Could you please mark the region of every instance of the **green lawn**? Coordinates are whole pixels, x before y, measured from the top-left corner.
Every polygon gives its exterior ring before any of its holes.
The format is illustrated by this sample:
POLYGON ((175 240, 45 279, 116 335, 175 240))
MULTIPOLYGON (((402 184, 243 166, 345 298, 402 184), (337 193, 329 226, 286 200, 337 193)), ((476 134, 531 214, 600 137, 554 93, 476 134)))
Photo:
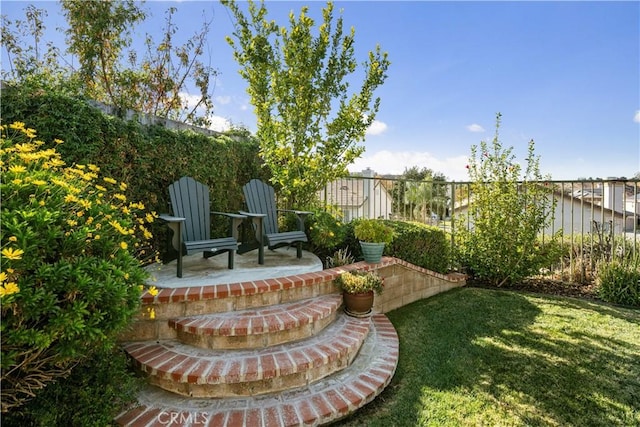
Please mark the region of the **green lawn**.
POLYGON ((462 288, 429 298, 388 313, 400 336, 400 360, 394 379, 377 399, 338 425, 351 426, 640 426, 640 311, 580 300, 505 291, 471 288, 462 288))

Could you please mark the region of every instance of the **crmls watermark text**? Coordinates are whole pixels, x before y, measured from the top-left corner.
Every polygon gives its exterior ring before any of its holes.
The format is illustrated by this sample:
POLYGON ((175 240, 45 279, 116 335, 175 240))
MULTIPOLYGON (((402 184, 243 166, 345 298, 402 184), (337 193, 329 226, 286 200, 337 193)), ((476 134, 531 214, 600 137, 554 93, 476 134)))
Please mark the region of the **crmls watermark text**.
POLYGON ((164 411, 157 415, 157 420, 159 424, 163 425, 167 425, 175 423, 182 424, 200 425, 198 424, 206 425, 210 421, 211 415, 206 412, 171 412, 173 411, 165 412, 164 411))

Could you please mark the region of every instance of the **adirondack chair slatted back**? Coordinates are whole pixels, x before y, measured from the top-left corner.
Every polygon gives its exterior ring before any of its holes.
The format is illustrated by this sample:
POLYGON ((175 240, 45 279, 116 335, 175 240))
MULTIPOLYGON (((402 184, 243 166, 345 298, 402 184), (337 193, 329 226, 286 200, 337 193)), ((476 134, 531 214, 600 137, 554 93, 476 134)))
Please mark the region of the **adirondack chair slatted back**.
POLYGON ((269 234, 278 233, 277 210, 275 198, 275 193, 273 188, 262 181, 257 179, 253 179, 243 187, 244 196, 249 212, 253 213, 266 214, 263 224, 265 234, 269 234))
POLYGON ((210 203, 209 188, 205 185, 196 181, 190 177, 183 177, 169 186, 169 191, 173 213, 175 216, 187 218, 182 228, 182 237, 183 241, 209 240, 211 231, 210 203))

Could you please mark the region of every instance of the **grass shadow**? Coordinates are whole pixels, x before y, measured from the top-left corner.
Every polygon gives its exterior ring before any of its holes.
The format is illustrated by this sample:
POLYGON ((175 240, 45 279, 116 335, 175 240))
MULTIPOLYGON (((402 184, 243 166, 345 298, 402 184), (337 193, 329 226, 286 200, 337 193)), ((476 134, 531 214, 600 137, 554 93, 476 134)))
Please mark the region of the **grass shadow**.
POLYGON ((640 312, 570 299, 474 288, 462 288, 403 307, 388 314, 400 336, 400 361, 393 382, 376 400, 339 425, 396 426, 435 425, 595 425, 619 426, 640 425, 640 312))

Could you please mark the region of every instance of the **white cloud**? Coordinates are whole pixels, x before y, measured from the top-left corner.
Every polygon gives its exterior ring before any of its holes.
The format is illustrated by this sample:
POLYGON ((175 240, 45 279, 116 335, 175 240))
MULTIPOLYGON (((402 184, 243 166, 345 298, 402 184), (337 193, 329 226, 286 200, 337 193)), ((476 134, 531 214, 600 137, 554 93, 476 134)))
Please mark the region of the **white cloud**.
POLYGON ((387 130, 388 127, 386 123, 376 120, 375 119, 366 131, 366 135, 379 135, 383 133, 387 130))
POLYGON ((640 123, 640 110, 637 110, 635 113, 634 118, 634 122, 639 123, 640 123))
POLYGON ((478 133, 485 132, 485 129, 480 125, 475 123, 467 126, 466 127, 468 131, 478 133))
POLYGON ((208 127, 211 129, 220 132, 224 132, 231 129, 231 125, 232 126, 230 121, 224 118, 219 116, 212 115, 208 118, 211 120, 211 125, 208 127))
POLYGON ((229 104, 231 101, 231 97, 229 96, 217 96, 215 99, 218 104, 223 105, 229 104))
POLYGON ((415 166, 419 168, 427 167, 437 173, 443 173, 449 180, 466 181, 469 179, 466 167, 468 163, 468 157, 464 155, 442 159, 437 158, 428 152, 417 152, 413 151, 397 152, 383 150, 378 152, 363 156, 355 161, 349 168, 349 172, 360 172, 368 167, 380 174, 395 174, 400 175, 408 168, 415 166))
POLYGON ((186 102, 189 109, 193 108, 197 103, 200 99, 200 96, 196 95, 192 95, 188 93, 184 92, 180 92, 179 95, 182 100, 186 102))

